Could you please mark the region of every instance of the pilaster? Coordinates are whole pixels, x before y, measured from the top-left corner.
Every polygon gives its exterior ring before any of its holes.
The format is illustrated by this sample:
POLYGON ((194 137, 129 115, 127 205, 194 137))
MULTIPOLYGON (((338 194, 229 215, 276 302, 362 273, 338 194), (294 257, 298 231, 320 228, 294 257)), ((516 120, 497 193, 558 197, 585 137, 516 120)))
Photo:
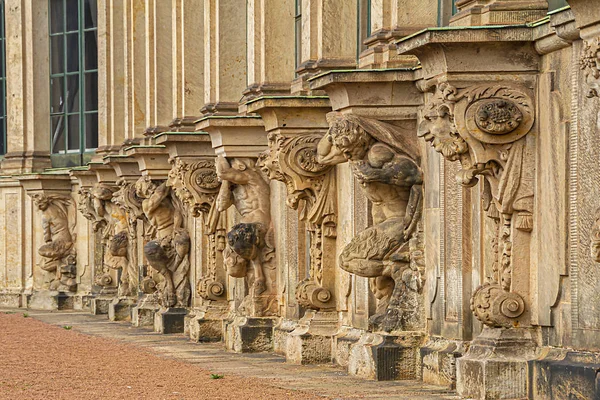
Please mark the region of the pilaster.
MULTIPOLYGON (((460 167, 454 171, 457 182, 468 188, 479 184, 481 213, 473 215, 482 227, 472 240, 480 240, 485 253, 478 262, 482 281, 472 294, 470 307, 474 315, 485 327, 465 355, 457 360, 457 388, 460 395, 477 398, 526 398, 528 389, 527 362, 535 357, 535 349, 538 344, 532 317, 532 306, 536 293, 532 286, 532 278, 537 272, 535 242, 538 226, 534 211, 536 176, 535 166, 538 142, 537 97, 539 58, 534 46, 531 28, 507 27, 493 30, 429 30, 397 43, 400 53, 416 55, 423 65, 422 76, 419 86, 428 95, 422 110, 418 134, 445 158, 444 163, 456 162, 460 167), (487 61, 466 63, 458 60, 472 59, 471 52, 477 52, 478 58, 487 61), (494 372, 501 369, 507 371, 507 375, 494 372)), ((550 280, 560 279, 554 272, 543 278, 550 280)))
POLYGON ((269 150, 260 155, 259 164, 269 179, 284 182, 287 191, 286 198, 287 206, 297 211, 294 221, 286 221, 286 225, 298 226, 296 241, 286 235, 279 235, 278 248, 285 248, 297 243, 297 250, 285 253, 297 255, 294 259, 282 259, 283 278, 287 286, 283 318, 296 319, 300 306, 306 310, 305 314, 298 322, 298 326, 288 334, 286 344, 286 357, 289 362, 306 364, 332 362, 332 337, 337 329, 338 321, 335 304, 336 272, 337 199, 335 168, 317 163, 317 146, 328 128, 326 113, 331 110, 327 97, 281 97, 258 98, 246 104, 248 111, 260 114, 268 134, 269 150), (306 257, 306 248, 311 249, 306 257))
POLYGON ((6 62, 6 102, 7 124, 7 151, 1 164, 2 174, 12 174, 38 172, 50 167, 50 120, 48 116, 50 108, 49 78, 50 74, 49 67, 48 3, 29 0, 10 0, 5 3, 6 60, 16 60, 20 62, 6 62))

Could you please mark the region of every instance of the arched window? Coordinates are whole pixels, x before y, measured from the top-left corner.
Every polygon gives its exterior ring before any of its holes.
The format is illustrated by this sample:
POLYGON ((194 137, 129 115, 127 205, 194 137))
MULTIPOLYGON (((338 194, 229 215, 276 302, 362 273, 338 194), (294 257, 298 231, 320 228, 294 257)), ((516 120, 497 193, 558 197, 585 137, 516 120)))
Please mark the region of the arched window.
POLYGON ((97 7, 96 0, 49 0, 50 52, 50 91, 51 147, 53 158, 53 166, 65 166, 82 165, 90 159, 94 149, 98 147, 98 62, 97 39, 97 7))

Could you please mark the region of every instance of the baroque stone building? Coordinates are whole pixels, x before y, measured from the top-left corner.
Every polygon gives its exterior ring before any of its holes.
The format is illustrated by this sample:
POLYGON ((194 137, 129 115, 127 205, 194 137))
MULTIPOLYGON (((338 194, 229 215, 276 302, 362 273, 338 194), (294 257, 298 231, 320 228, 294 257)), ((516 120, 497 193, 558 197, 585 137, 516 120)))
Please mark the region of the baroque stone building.
POLYGON ((81 309, 166 333, 185 332, 196 342, 221 341, 228 350, 239 352, 270 351, 284 354, 289 363, 335 363, 368 380, 420 380, 453 388, 465 399, 600 399, 600 4, 595 0, 153 0, 5 0, 0 2, 1 99, 0 230, 0 306, 40 309, 81 309))

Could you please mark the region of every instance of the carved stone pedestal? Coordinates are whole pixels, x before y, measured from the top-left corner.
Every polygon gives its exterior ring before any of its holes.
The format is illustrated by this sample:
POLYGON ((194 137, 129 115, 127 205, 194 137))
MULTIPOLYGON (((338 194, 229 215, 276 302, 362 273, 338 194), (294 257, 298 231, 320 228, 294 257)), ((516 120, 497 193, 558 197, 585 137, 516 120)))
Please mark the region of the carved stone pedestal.
POLYGON ((160 308, 157 304, 152 297, 146 295, 138 300, 138 305, 131 309, 131 324, 137 327, 148 326, 154 326, 154 315, 160 308))
POLYGON ((337 312, 319 312, 312 310, 307 310, 304 317, 300 320, 296 328, 288 335, 286 350, 286 361, 295 364, 320 364, 332 362, 333 337, 337 329, 337 312))
POLYGON ((350 347, 348 374, 359 376, 363 378, 381 381, 392 380, 408 380, 417 379, 419 374, 418 367, 419 351, 424 342, 425 334, 420 332, 404 332, 400 335, 379 334, 366 332, 357 343, 350 347))
POLYGON ((277 325, 273 328, 273 352, 284 355, 286 354, 289 335, 295 330, 298 325, 298 321, 287 319, 282 318, 277 325))
POLYGON ((112 297, 95 297, 90 300, 90 310, 91 314, 96 315, 105 315, 109 313, 109 307, 110 303, 114 300, 112 297))
POLYGON ((23 306, 26 301, 26 295, 19 293, 2 293, 0 296, 0 307, 5 308, 19 308, 23 306))
POLYGON ((333 362, 343 367, 348 367, 350 358, 350 348, 359 341, 364 331, 347 326, 341 326, 334 336, 333 353, 333 362))
POLYGON ((136 304, 134 300, 129 298, 116 298, 109 304, 108 309, 108 314, 109 320, 114 321, 119 321, 130 320, 131 316, 131 311, 132 307, 136 304))
POLYGON ((275 324, 275 319, 271 318, 262 318, 238 316, 232 320, 226 321, 224 326, 225 332, 225 344, 227 349, 239 353, 248 353, 255 352, 272 351, 273 347, 273 328, 275 324))
POLYGON ((178 333, 184 333, 185 317, 187 314, 187 309, 183 308, 178 308, 171 307, 167 308, 162 308, 154 314, 154 332, 165 334, 178 333))
POLYGON ((30 297, 28 303, 28 308, 42 310, 71 310, 75 309, 76 299, 74 295, 62 292, 50 291, 36 291, 30 297))
POLYGON ((523 328, 491 328, 485 327, 481 335, 473 341, 466 355, 457 360, 457 390, 460 396, 472 399, 515 399, 528 398, 528 361, 535 358, 536 345, 534 339, 534 333, 531 329, 523 328))
POLYGON ((528 397, 542 400, 561 399, 596 399, 600 398, 600 362, 600 357, 597 353, 569 351, 565 349, 550 348, 542 350, 542 354, 538 359, 530 361, 531 385, 528 397))
POLYGON ((195 310, 193 315, 186 316, 186 320, 187 334, 189 334, 190 340, 196 342, 217 342, 222 340, 223 336, 223 321, 225 317, 224 313, 219 312, 195 310))
POLYGON ((425 346, 420 349, 421 365, 421 378, 423 382, 446 387, 450 389, 456 389, 456 360, 466 352, 466 343, 457 341, 451 341, 440 338, 430 338, 425 346))

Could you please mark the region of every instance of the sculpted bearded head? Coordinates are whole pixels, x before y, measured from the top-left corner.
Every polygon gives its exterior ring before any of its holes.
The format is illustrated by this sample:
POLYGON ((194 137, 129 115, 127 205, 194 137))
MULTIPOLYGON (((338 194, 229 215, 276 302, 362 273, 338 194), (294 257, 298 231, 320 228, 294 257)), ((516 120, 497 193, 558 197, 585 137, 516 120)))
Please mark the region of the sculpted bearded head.
MULTIPOLYGON (((340 116, 330 121, 330 127, 324 139, 328 141, 331 147, 330 151, 342 154, 346 160, 353 161, 363 160, 374 140, 358 123, 358 122, 350 117, 340 116)), ((319 154, 323 148, 319 145, 319 154)))
POLYGON ((50 203, 50 200, 46 195, 42 194, 36 194, 32 196, 33 201, 36 207, 41 211, 45 211, 48 207, 50 203))
POLYGON ((429 142, 436 151, 441 154, 447 159, 451 161, 455 161, 459 159, 461 155, 467 152, 468 148, 467 144, 459 134, 454 121, 454 104, 443 97, 447 94, 440 87, 434 98, 426 106, 424 111, 423 120, 419 125, 418 136, 429 142))
POLYGON ((151 179, 149 176, 143 176, 138 179, 135 185, 136 195, 141 198, 149 198, 155 190, 157 186, 151 179))
POLYGON ((269 149, 261 153, 258 158, 256 165, 270 180, 284 181, 284 177, 280 170, 279 157, 281 149, 281 144, 282 138, 278 135, 271 132, 268 136, 269 149))

